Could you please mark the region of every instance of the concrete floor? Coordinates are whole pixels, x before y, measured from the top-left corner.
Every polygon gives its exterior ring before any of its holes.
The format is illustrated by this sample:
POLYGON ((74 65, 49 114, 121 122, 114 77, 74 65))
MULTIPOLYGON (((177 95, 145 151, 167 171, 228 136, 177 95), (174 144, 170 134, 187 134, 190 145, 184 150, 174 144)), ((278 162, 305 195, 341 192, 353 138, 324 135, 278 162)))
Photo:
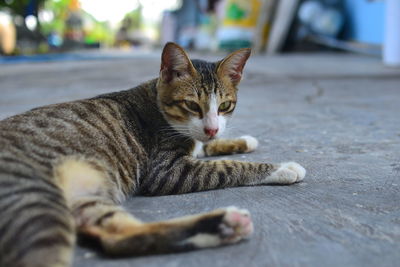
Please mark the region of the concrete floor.
MULTIPOLYGON (((260 139, 260 147, 255 153, 228 157, 253 161, 277 162, 295 160, 302 164, 308 171, 305 182, 290 186, 264 186, 235 188, 183 195, 150 198, 137 196, 126 203, 126 207, 140 218, 147 221, 166 219, 191 213, 203 212, 225 206, 234 205, 250 209, 255 225, 255 233, 250 240, 231 246, 179 254, 119 259, 104 258, 94 250, 77 247, 74 266, 169 266, 399 266, 400 252, 400 70, 385 68, 377 59, 346 54, 317 54, 313 55, 290 55, 268 58, 254 55, 246 67, 246 75, 241 86, 238 109, 232 122, 231 136, 250 134, 260 139)), ((132 56, 127 59, 4 65, 0 65, 0 119, 40 105, 93 96, 101 93, 129 88, 156 76, 159 69, 159 54, 149 54, 145 56, 132 56)))

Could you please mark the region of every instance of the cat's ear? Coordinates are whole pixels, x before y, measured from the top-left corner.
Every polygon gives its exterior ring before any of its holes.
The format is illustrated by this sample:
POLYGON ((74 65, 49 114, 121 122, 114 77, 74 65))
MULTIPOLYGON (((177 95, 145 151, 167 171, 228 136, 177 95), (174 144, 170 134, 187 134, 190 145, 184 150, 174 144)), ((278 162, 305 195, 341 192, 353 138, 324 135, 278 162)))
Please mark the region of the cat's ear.
POLYGON ((243 48, 232 53, 219 62, 217 69, 217 73, 222 77, 228 77, 234 85, 237 85, 240 81, 242 77, 243 67, 244 69, 245 64, 251 53, 251 49, 249 48, 243 48))
POLYGON ((174 43, 170 42, 165 45, 163 50, 161 59, 160 78, 163 81, 167 83, 171 82, 174 78, 182 78, 186 76, 192 76, 196 72, 188 56, 182 47, 174 43))

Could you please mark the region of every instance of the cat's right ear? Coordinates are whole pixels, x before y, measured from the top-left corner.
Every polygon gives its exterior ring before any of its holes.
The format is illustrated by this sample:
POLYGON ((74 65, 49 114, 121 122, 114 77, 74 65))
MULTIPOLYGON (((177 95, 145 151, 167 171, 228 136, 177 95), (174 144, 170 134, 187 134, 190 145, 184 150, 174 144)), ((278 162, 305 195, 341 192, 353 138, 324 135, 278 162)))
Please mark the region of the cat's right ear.
POLYGON ((242 48, 232 53, 219 62, 217 69, 217 73, 222 77, 228 77, 231 82, 235 85, 237 85, 240 81, 242 77, 242 75, 243 69, 252 51, 248 48, 242 48))
POLYGON ((175 79, 185 78, 186 77, 193 76, 196 72, 188 56, 182 47, 174 43, 170 42, 165 45, 163 50, 161 59, 160 78, 163 82, 168 83, 175 79))

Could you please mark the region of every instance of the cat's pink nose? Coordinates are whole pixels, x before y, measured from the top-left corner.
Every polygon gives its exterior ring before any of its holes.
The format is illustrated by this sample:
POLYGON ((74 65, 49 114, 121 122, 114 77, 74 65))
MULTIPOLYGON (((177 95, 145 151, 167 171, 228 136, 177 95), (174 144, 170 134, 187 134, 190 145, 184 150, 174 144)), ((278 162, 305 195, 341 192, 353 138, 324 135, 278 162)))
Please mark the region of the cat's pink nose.
POLYGON ((206 135, 210 137, 214 137, 217 133, 218 132, 218 128, 214 129, 206 128, 204 128, 204 131, 206 135))

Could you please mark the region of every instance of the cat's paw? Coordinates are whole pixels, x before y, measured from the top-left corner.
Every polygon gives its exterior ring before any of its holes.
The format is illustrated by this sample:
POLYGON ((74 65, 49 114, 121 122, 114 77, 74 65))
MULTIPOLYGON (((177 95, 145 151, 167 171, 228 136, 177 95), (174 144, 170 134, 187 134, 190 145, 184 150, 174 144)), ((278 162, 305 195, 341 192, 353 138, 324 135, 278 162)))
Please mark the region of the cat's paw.
POLYGON ((254 229, 250 214, 247 209, 239 209, 233 206, 232 206, 225 209, 225 214, 221 223, 219 226, 221 239, 221 244, 228 244, 235 243, 250 236, 253 233, 254 229))
POLYGON ((254 151, 258 146, 258 141, 257 139, 253 137, 248 135, 243 135, 245 136, 241 136, 239 139, 245 140, 246 144, 246 150, 244 152, 248 153, 254 151))
POLYGON ((306 171, 301 165, 295 162, 287 162, 285 163, 281 163, 278 169, 265 179, 267 183, 280 184, 291 184, 302 181, 305 177, 306 171))
POLYGON ((189 245, 198 248, 216 247, 217 246, 231 244, 238 242, 250 236, 254 232, 253 224, 248 211, 244 209, 239 209, 233 206, 213 211, 205 214, 199 218, 195 225, 195 234, 182 242, 183 245, 189 245), (198 227, 199 223, 201 223, 202 227, 198 227))

